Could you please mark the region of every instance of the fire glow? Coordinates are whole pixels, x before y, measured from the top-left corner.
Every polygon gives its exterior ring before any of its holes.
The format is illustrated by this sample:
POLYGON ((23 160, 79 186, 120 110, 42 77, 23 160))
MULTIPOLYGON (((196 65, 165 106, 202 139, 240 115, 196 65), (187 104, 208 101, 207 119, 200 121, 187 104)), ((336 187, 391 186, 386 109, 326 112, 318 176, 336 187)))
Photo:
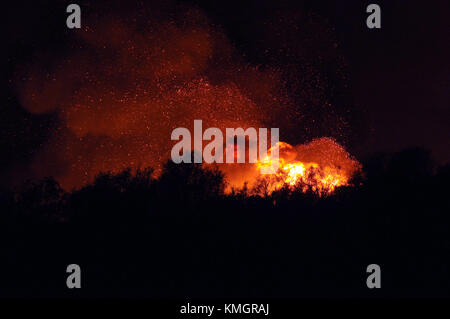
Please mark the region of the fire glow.
MULTIPOLYGON (((257 164, 260 167, 273 167, 273 161, 277 161, 279 162, 278 166, 279 168, 274 177, 270 176, 269 178, 270 184, 269 191, 272 192, 280 189, 284 187, 293 188, 300 187, 303 192, 305 192, 310 188, 313 192, 317 192, 319 195, 328 194, 334 191, 336 187, 348 185, 348 178, 339 168, 333 168, 329 166, 321 167, 315 162, 305 163, 300 161, 288 162, 283 158, 273 159, 270 154, 270 149, 269 151, 269 155, 257 164)), ((281 142, 275 147, 291 147, 289 144, 281 142)))
POLYGON ((269 150, 267 150, 267 128, 237 128, 226 128, 226 139, 220 128, 208 128, 203 133, 202 120, 194 120, 194 132, 193 137, 188 128, 180 127, 175 129, 171 135, 171 140, 178 140, 171 150, 171 158, 174 163, 192 163, 192 156, 194 163, 216 164, 219 169, 224 169, 223 164, 234 164, 227 170, 223 171, 225 176, 234 174, 243 178, 233 184, 231 190, 238 188, 250 183, 254 194, 265 196, 282 189, 299 190, 303 192, 311 191, 321 196, 332 193, 336 187, 349 185, 349 180, 360 167, 359 163, 348 154, 345 149, 332 139, 324 138, 313 140, 308 144, 294 147, 284 142, 279 142, 279 128, 271 128, 270 133, 271 141, 269 150), (260 174, 246 179, 244 171, 238 166, 246 163, 247 157, 250 166, 246 166, 243 170, 252 171, 257 170, 260 174), (207 145, 203 145, 203 141, 210 141, 207 145), (310 152, 309 159, 304 159, 310 152), (192 149, 192 139, 195 143, 192 149), (319 158, 313 158, 318 154, 319 158), (225 146, 225 155, 223 151, 225 146))
MULTIPOLYGON (((269 195, 284 188, 291 190, 299 190, 303 192, 311 191, 321 196, 333 193, 337 187, 350 185, 350 180, 361 167, 360 163, 354 159, 346 152, 344 148, 332 139, 328 138, 320 138, 312 141, 306 144, 294 146, 284 142, 280 142, 269 150, 264 158, 257 161, 254 168, 248 169, 257 172, 263 167, 274 167, 274 161, 278 161, 278 170, 273 174, 265 174, 245 175, 245 172, 239 171, 235 176, 243 176, 231 180, 231 186, 237 188, 246 181, 254 194, 261 195, 269 195), (272 157, 272 152, 278 155, 272 157), (273 152, 276 147, 277 152, 273 152)), ((224 172, 232 177, 233 173, 233 169, 229 169, 224 172)))

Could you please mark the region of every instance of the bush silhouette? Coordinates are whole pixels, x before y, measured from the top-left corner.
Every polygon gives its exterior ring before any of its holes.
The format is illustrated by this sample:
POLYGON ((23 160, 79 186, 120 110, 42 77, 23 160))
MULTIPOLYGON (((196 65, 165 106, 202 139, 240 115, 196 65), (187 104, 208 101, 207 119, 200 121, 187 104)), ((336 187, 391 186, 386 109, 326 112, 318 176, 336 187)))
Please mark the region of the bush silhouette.
POLYGON ((427 151, 416 149, 392 154, 376 154, 364 162, 364 173, 354 178, 354 186, 337 188, 333 195, 320 197, 312 191, 282 189, 269 195, 262 184, 259 196, 247 188, 226 194, 223 174, 215 168, 192 164, 175 164, 168 161, 158 176, 152 169, 100 174, 92 184, 66 194, 54 179, 48 178, 38 182, 29 182, 16 192, 2 192, 1 247, 2 254, 0 296, 39 297, 172 297, 180 298, 201 297, 407 297, 449 296, 450 242, 449 169, 448 165, 435 169, 427 151), (67 265, 75 262, 82 266, 86 286, 75 293, 65 287, 64 271, 67 265), (383 289, 373 292, 364 287, 366 265, 375 262, 381 265, 383 272, 383 289))

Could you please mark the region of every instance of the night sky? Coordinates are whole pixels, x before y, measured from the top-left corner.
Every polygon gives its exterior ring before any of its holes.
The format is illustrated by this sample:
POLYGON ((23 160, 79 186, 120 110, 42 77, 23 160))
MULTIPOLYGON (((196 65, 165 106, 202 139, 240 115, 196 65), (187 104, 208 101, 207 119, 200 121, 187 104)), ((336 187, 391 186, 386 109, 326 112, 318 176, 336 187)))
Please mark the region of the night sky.
MULTIPOLYGON (((308 104, 299 117, 299 130, 294 130, 296 118, 289 122, 284 139, 291 143, 303 143, 315 137, 332 136, 347 148, 350 153, 360 158, 379 151, 390 152, 417 146, 429 149, 439 163, 446 163, 450 157, 449 64, 450 49, 449 40, 450 23, 448 17, 450 6, 449 1, 376 1, 382 9, 382 30, 370 30, 365 26, 367 1, 189 1, 181 2, 177 6, 198 7, 210 21, 229 41, 240 61, 249 65, 280 71, 291 104, 308 104), (309 87, 309 81, 315 78, 316 71, 327 86, 324 90, 327 100, 337 106, 332 116, 328 116, 327 109, 322 109, 320 97, 315 103, 317 87, 309 87), (335 119, 339 119, 339 128, 329 128, 335 119)), ((12 180, 27 177, 29 164, 39 151, 59 129, 56 113, 32 114, 22 107, 20 78, 36 64, 51 68, 52 59, 60 60, 67 56, 76 30, 68 30, 65 25, 67 1, 15 1, 2 6, 5 20, 1 63, 3 71, 2 100, 0 123, 2 135, 0 139, 2 185, 9 184, 12 180)), ((155 8, 170 12, 175 3, 124 4, 119 1, 80 1, 83 22, 88 23, 107 13, 122 14, 130 19, 137 7, 146 7, 149 13, 155 8)), ((151 12, 148 19, 158 19, 151 12)))

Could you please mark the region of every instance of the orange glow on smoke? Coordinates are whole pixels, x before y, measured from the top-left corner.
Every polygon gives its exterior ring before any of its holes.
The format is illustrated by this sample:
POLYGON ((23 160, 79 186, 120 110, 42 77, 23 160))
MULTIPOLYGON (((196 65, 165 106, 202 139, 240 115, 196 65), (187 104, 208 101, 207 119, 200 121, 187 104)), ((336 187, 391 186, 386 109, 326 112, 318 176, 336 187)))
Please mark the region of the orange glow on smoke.
MULTIPOLYGON (((48 137, 33 154, 24 174, 37 178, 52 176, 67 190, 81 187, 92 182, 100 172, 117 173, 125 169, 152 167, 159 172, 163 163, 170 159, 170 151, 173 145, 170 139, 172 130, 178 127, 192 128, 194 119, 201 119, 204 127, 216 127, 223 131, 227 128, 280 127, 281 135, 294 131, 299 125, 306 126, 313 124, 300 121, 302 108, 291 100, 289 93, 293 91, 303 92, 307 102, 322 96, 319 88, 312 90, 295 85, 287 87, 283 73, 278 65, 266 66, 252 65, 231 43, 222 29, 211 23, 206 15, 198 9, 181 6, 175 15, 168 13, 122 16, 108 14, 84 20, 85 27, 71 34, 70 50, 53 55, 48 52, 36 53, 36 61, 20 70, 16 84, 21 104, 31 114, 49 114, 54 120, 49 128, 48 137)), ((300 146, 292 147, 291 151, 310 158, 292 159, 284 153, 282 170, 276 175, 292 186, 301 181, 310 185, 313 174, 319 191, 325 191, 325 185, 337 186, 346 184, 352 170, 339 168, 348 156, 345 149, 331 145, 336 154, 346 154, 339 160, 327 160, 328 152, 322 152, 322 148, 298 150, 300 146)), ((256 164, 225 164, 219 167, 224 172, 230 187, 240 187, 245 180, 254 185, 260 176, 256 164)), ((327 121, 332 121, 331 131, 321 133, 336 136, 343 126, 340 116, 330 116, 327 121)), ((320 98, 322 104, 333 110, 334 105, 320 98)), ((275 189, 282 185, 274 184, 275 189)))

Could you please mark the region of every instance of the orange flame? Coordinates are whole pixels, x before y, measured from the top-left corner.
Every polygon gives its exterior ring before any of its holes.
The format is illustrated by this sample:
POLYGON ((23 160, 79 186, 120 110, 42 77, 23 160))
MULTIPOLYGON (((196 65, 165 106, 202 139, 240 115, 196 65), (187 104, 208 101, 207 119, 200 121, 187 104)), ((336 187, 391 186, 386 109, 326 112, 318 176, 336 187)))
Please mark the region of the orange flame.
POLYGON ((307 144, 294 146, 284 142, 280 142, 269 150, 264 159, 258 161, 253 168, 257 170, 258 174, 248 175, 240 179, 231 179, 231 186, 236 187, 239 183, 248 182, 256 195, 265 195, 284 188, 291 190, 300 190, 303 192, 310 190, 321 196, 333 193, 337 187, 344 186, 348 186, 351 178, 355 173, 361 169, 360 163, 351 157, 340 144, 329 138, 319 138, 307 144), (262 175, 259 170, 263 167, 268 167, 273 166, 274 161, 278 161, 278 170, 273 174, 262 175), (279 157, 275 159, 272 155, 274 148, 278 148, 279 157))

